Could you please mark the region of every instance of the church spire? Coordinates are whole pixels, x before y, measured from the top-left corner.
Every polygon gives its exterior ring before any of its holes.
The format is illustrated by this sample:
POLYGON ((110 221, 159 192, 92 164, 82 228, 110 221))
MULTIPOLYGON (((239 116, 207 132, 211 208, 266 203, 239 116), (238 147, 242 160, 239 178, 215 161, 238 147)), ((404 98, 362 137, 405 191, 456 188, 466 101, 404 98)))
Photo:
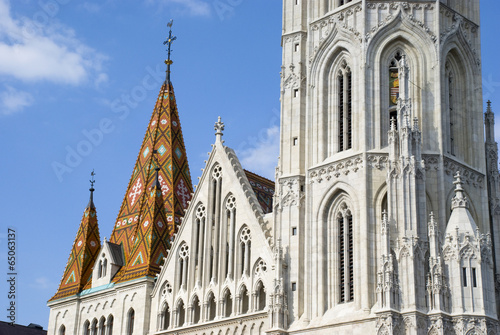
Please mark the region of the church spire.
POLYGON ((90 279, 92 273, 92 269, 98 254, 100 247, 100 239, 96 211, 93 201, 93 194, 94 188, 93 186, 95 182, 94 177, 95 174, 92 170, 91 177, 90 200, 84 212, 65 270, 57 292, 50 300, 50 301, 59 299, 74 295, 80 292, 90 279))
MULTIPOLYGON (((167 78, 160 90, 154 110, 147 128, 145 136, 114 227, 110 242, 122 246, 125 259, 125 266, 115 275, 114 282, 120 282, 149 275, 158 268, 153 263, 158 261, 158 257, 153 259, 152 257, 161 254, 166 257, 167 241, 171 240, 180 223, 193 191, 187 158, 173 87, 169 75, 171 61, 169 56, 167 63, 167 78), (149 224, 157 224, 160 220, 164 225, 164 229, 148 227, 149 224), (154 243, 148 246, 149 240, 143 236, 153 234, 154 243), (152 265, 153 271, 135 271, 136 268, 151 268, 152 265), (161 192, 161 198, 157 193, 158 188, 161 192), (153 229, 147 231, 143 228, 153 229), (138 256, 142 249, 141 257, 138 256), (159 208, 158 202, 162 202, 159 208)), ((169 52, 172 41, 176 39, 170 31, 169 39, 164 43, 169 45, 169 52)))

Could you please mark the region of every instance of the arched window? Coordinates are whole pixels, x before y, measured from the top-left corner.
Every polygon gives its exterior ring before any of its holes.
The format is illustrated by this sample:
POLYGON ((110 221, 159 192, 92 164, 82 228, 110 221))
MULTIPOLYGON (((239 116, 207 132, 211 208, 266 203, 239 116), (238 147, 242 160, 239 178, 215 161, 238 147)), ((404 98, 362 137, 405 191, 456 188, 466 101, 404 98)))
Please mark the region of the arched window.
POLYGON ((257 312, 258 311, 262 311, 265 309, 266 305, 266 297, 265 288, 262 282, 259 281, 258 285, 257 286, 256 307, 257 312))
POLYGON ((455 139, 455 129, 454 125, 456 124, 455 118, 456 116, 455 114, 456 112, 454 108, 455 106, 455 83, 454 74, 449 63, 447 62, 445 72, 446 70, 445 83, 445 92, 446 106, 448 114, 449 121, 448 130, 449 136, 448 153, 455 156, 455 148, 456 144, 455 139))
POLYGON ((179 249, 179 257, 178 261, 179 267, 178 265, 179 271, 178 275, 179 281, 179 288, 186 288, 187 283, 188 265, 189 253, 189 249, 188 245, 184 242, 179 249))
POLYGON ((106 328, 105 330, 105 321, 106 321, 104 317, 104 316, 99 320, 99 324, 98 333, 100 335, 106 335, 105 332, 106 328))
POLYGON ((201 309, 200 302, 197 296, 195 296, 192 302, 192 323, 195 324, 199 323, 201 318, 201 309))
POLYGON ((203 256, 205 243, 204 238, 204 234, 206 222, 206 207, 201 203, 196 210, 195 228, 196 234, 196 239, 194 247, 195 249, 195 260, 196 278, 197 282, 201 283, 202 274, 203 268, 203 256))
POLYGON ((207 314, 208 314, 208 321, 211 321, 215 319, 216 315, 216 306, 215 297, 213 293, 211 291, 208 300, 208 308, 209 310, 207 314))
POLYGON ((338 249, 339 299, 339 303, 348 302, 354 300, 354 282, 353 284, 354 276, 353 272, 354 267, 353 246, 353 221, 351 212, 345 203, 342 203, 337 214, 338 249))
POLYGON ((162 318, 162 329, 165 330, 169 328, 170 324, 170 310, 169 305, 165 303, 165 304, 163 308, 162 315, 161 320, 162 318))
POLYGON ((86 335, 91 335, 90 330, 90 322, 87 320, 86 320, 83 327, 83 334, 86 335))
POLYGON ((245 285, 243 285, 240 291, 240 301, 241 299, 240 306, 240 314, 245 314, 249 312, 249 296, 248 291, 245 285))
POLYGON ((94 319, 92 323, 91 329, 91 333, 92 335, 96 335, 97 333, 98 325, 97 327, 98 323, 97 319, 94 319))
POLYGON ((99 261, 98 270, 98 278, 101 278, 102 277, 102 273, 103 267, 102 260, 99 261))
POLYGON ((390 62, 389 69, 389 112, 388 110, 389 118, 388 122, 389 124, 393 119, 397 128, 398 117, 397 112, 397 106, 400 93, 399 63, 402 58, 402 54, 398 50, 393 57, 390 62))
POLYGON ((222 241, 222 243, 225 247, 225 251, 222 255, 225 257, 224 268, 224 274, 225 278, 233 278, 234 269, 235 237, 236 215, 236 200, 233 195, 229 195, 226 200, 225 207, 225 233, 225 240, 222 241))
POLYGON ((353 148, 352 147, 352 76, 351 71, 345 60, 342 63, 337 75, 337 86, 338 104, 337 111, 338 127, 337 131, 338 137, 338 150, 339 152, 353 148))
POLYGON ((107 270, 107 259, 105 258, 103 262, 102 276, 106 276, 107 270))
POLYGON ((184 325, 185 321, 185 309, 184 302, 181 300, 180 299, 177 305, 177 316, 178 314, 177 323, 177 327, 181 327, 184 325))
POLYGON ((114 318, 112 314, 111 314, 108 316, 106 330, 107 330, 106 335, 111 335, 113 334, 113 330, 114 318))
POLYGON ((60 329, 59 330, 59 335, 65 335, 65 330, 66 330, 64 325, 61 325, 60 329))
POLYGON ((127 330, 127 335, 131 335, 133 334, 135 317, 135 313, 134 309, 131 308, 128 313, 127 330))
POLYGON ((228 290, 226 290, 224 294, 223 303, 224 301, 224 317, 230 317, 232 313, 232 305, 233 303, 230 291, 228 290))
POLYGON ((246 226, 241 230, 240 237, 240 247, 241 271, 241 275, 249 275, 251 250, 251 233, 249 228, 246 226))

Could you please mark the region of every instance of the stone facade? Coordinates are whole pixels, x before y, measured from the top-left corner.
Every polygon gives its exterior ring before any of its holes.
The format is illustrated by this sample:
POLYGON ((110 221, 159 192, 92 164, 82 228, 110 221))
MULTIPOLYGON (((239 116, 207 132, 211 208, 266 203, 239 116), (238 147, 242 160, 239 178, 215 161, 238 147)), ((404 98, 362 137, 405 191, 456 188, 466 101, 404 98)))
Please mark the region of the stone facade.
POLYGON ((281 146, 272 212, 266 214, 233 150, 222 142, 223 123, 216 122, 216 140, 201 178, 159 274, 154 279, 146 277, 50 302, 49 335, 56 334, 63 323, 67 334, 87 334, 86 322, 97 324, 95 334, 110 334, 108 329, 99 330, 101 315, 103 328, 109 327, 110 315, 114 334, 130 334, 131 309, 134 313, 133 334, 433 334, 499 334, 500 270, 500 180, 497 167, 498 151, 494 138, 491 104, 485 114, 486 136, 484 130, 482 107, 479 14, 479 1, 454 0, 428 1, 333 0, 323 1, 284 0, 281 85, 281 146))

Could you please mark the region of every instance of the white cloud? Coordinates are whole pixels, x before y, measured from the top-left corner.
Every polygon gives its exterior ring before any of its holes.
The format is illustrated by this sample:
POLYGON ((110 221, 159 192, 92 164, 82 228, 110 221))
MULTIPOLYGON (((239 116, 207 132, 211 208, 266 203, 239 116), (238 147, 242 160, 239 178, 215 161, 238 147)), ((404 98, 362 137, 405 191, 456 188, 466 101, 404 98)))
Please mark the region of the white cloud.
POLYGON ((152 3, 158 3, 162 6, 167 6, 174 11, 176 11, 179 13, 188 15, 193 16, 210 16, 211 12, 211 8, 209 3, 205 1, 201 0, 147 0, 147 2, 152 3))
POLYGON ((238 156, 243 167, 246 169, 270 179, 274 180, 275 176, 275 168, 278 162, 279 150, 279 127, 275 125, 269 128, 265 129, 259 133, 259 138, 250 141, 254 143, 248 143, 251 147, 247 149, 242 149, 238 150, 238 156))
POLYGON ((34 100, 32 95, 27 92, 23 91, 16 90, 15 88, 9 86, 5 86, 6 90, 0 93, 0 114, 7 115, 15 113, 20 111, 24 108, 33 104, 34 100))
POLYGON ((33 281, 30 285, 30 287, 41 290, 45 289, 50 288, 55 285, 50 282, 48 278, 44 277, 37 277, 39 278, 35 278, 34 283, 33 281))
MULTIPOLYGON (((6 75, 24 81, 48 81, 60 83, 77 85, 87 81, 102 81, 102 64, 106 57, 87 46, 76 38, 73 30, 56 22, 45 12, 41 10, 33 15, 33 19, 26 18, 15 19, 11 13, 9 0, 0 0, 0 75, 6 75), (45 19, 41 18, 45 15, 45 19)), ((59 7, 53 7, 51 16, 55 17, 60 9, 59 7)))

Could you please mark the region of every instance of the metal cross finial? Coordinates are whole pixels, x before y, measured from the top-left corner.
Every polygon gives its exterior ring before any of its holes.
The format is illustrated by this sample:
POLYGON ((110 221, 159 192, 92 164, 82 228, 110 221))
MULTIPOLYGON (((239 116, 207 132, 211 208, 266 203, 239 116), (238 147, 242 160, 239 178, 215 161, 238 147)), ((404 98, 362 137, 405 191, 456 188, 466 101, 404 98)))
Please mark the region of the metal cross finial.
POLYGON ((91 173, 91 181, 90 179, 91 187, 91 191, 93 191, 94 187, 95 180, 94 177, 96 175, 94 171, 94 168, 93 171, 91 173))
POLYGON ((168 50, 167 48, 168 53, 168 57, 166 61, 165 60, 165 64, 167 64, 167 75, 166 82, 170 84, 170 66, 173 62, 170 57, 171 55, 171 49, 172 43, 178 38, 175 36, 173 36, 172 31, 173 20, 169 20, 171 21, 166 25, 170 28, 169 33, 169 35, 167 40, 163 42, 164 45, 168 45, 168 50))
POLYGON ((221 121, 221 117, 219 115, 218 119, 219 120, 215 123, 214 128, 216 131, 215 135, 217 140, 221 140, 221 136, 223 135, 224 125, 225 124, 221 121))

